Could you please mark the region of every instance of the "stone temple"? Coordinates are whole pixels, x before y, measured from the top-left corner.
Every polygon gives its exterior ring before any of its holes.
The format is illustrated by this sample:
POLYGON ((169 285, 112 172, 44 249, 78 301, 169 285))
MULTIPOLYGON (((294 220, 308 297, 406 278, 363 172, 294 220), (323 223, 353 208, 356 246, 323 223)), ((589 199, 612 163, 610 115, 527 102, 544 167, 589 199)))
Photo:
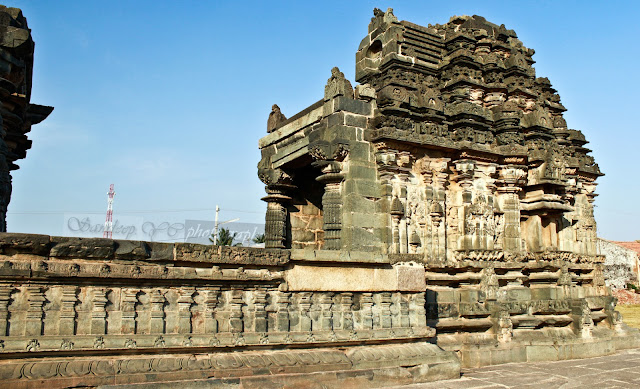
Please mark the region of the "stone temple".
POLYGON ((13 387, 223 387, 241 388, 322 387, 381 387, 459 377, 460 368, 514 362, 573 359, 609 354, 621 348, 640 347, 638 332, 623 324, 603 275, 603 257, 597 254, 593 208, 595 181, 601 174, 580 131, 567 128, 560 99, 548 80, 534 76, 532 50, 523 46, 514 32, 477 16, 453 17, 447 24, 422 27, 376 9, 367 34, 356 53, 356 89, 337 68, 332 69, 321 100, 287 119, 276 104, 267 120, 267 135, 258 141, 262 154, 257 173, 266 186, 266 249, 0 233, 0 380, 13 387))

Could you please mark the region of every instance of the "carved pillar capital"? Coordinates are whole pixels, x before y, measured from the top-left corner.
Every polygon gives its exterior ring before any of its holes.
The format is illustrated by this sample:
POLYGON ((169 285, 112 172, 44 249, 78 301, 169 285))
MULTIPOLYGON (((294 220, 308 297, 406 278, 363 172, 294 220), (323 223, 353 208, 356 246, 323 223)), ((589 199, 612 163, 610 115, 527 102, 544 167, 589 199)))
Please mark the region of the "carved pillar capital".
POLYGON ((269 171, 261 176, 261 180, 267 184, 265 188, 267 195, 261 199, 267 203, 267 210, 265 218, 265 248, 287 248, 286 237, 287 237, 286 230, 288 213, 287 208, 293 198, 289 195, 296 187, 291 183, 292 177, 286 173, 279 169, 269 171))

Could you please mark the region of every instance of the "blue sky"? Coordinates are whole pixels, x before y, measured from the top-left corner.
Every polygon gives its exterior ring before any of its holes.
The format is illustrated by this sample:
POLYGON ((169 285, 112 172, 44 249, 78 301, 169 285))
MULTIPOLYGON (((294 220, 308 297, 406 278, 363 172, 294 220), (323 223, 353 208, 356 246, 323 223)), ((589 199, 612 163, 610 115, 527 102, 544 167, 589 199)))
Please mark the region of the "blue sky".
POLYGON ((354 84, 355 53, 360 40, 366 35, 373 8, 393 7, 397 18, 424 25, 447 22, 452 15, 478 14, 515 31, 526 46, 535 49, 537 75, 548 77, 562 98, 569 127, 583 131, 605 176, 599 180, 596 216, 600 236, 621 241, 640 239, 639 180, 637 101, 640 80, 637 75, 640 2, 566 1, 467 1, 324 1, 320 2, 238 1, 5 1, 5 5, 23 8, 36 43, 32 102, 56 107, 49 119, 31 129, 32 148, 13 175, 13 194, 8 217, 9 231, 61 235, 65 213, 105 213, 108 185, 116 184, 115 214, 160 218, 164 220, 212 219, 216 203, 221 206, 221 219, 241 218, 242 222, 263 222, 264 190, 255 172, 259 156, 257 140, 266 134, 266 120, 272 104, 277 103, 288 117, 321 98, 331 67, 338 66, 354 84))

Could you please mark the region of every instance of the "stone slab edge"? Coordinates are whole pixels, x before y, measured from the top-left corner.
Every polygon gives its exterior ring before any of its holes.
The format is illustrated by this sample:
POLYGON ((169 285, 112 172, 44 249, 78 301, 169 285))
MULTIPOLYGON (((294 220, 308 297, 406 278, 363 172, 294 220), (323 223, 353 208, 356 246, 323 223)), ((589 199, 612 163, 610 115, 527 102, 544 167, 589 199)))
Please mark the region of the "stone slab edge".
POLYGON ((63 237, 33 234, 11 233, 0 233, 0 255, 12 256, 17 254, 36 255, 42 257, 64 259, 107 260, 137 261, 150 262, 182 262, 216 264, 273 266, 282 266, 289 262, 290 254, 288 250, 206 245, 187 243, 166 243, 95 238, 63 237))

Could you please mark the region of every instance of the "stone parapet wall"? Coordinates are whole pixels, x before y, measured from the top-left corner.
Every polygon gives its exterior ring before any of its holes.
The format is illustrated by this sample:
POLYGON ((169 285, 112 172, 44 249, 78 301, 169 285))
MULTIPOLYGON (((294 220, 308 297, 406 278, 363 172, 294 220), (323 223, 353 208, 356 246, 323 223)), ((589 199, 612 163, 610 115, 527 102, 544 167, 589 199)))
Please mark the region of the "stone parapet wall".
MULTIPOLYGON (((425 289, 403 291, 353 287, 336 291, 321 287, 311 290, 289 290, 287 275, 293 267, 290 250, 229 247, 60 237, 2 233, 0 237, 0 375, 8 379, 61 379, 65 382, 76 374, 109 384, 112 374, 156 373, 177 379, 206 376, 207 366, 214 371, 234 370, 241 375, 249 371, 255 359, 286 358, 298 372, 330 369, 321 361, 333 361, 337 352, 343 360, 353 353, 333 349, 338 346, 349 349, 367 344, 402 343, 409 347, 419 347, 435 335, 435 330, 426 326, 425 289), (236 353, 248 349, 262 350, 300 348, 325 350, 299 352, 288 359, 278 353, 251 357, 236 353), (87 353, 107 358, 104 363, 81 359, 87 353), (172 355, 161 359, 142 356, 157 353, 172 355), (208 355, 203 363, 195 354, 208 355), (28 362, 27 358, 39 358, 38 362, 28 362), (57 362, 53 357, 67 356, 57 362), (236 357, 226 355, 231 350, 236 357), (125 353, 133 358, 121 358, 125 353)), ((455 358, 436 347, 452 368, 450 376, 455 376, 459 364, 455 358)), ((347 359, 349 369, 355 369, 355 360, 347 359)), ((280 362, 268 362, 275 368, 280 362)), ((420 358, 412 366, 421 365, 420 358)), ((431 358, 438 359, 437 352, 431 358)))

